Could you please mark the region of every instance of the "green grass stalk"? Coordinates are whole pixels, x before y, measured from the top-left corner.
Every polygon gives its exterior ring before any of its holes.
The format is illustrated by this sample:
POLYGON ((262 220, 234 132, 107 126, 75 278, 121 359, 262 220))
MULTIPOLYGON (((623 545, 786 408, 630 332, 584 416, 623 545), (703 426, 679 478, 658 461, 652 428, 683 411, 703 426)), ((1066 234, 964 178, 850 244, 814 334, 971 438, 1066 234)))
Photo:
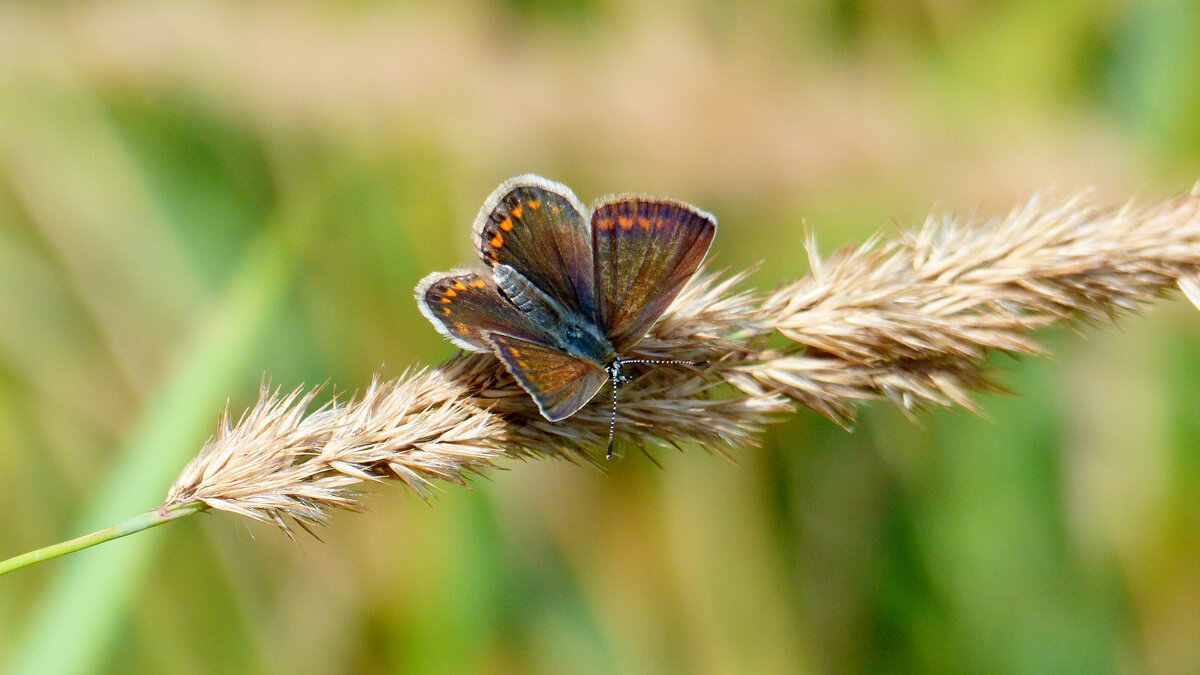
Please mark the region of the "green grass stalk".
POLYGON ((139 515, 117 524, 73 539, 57 543, 0 561, 0 576, 39 562, 55 558, 161 525, 176 519, 208 509, 203 503, 194 503, 160 507, 139 515))

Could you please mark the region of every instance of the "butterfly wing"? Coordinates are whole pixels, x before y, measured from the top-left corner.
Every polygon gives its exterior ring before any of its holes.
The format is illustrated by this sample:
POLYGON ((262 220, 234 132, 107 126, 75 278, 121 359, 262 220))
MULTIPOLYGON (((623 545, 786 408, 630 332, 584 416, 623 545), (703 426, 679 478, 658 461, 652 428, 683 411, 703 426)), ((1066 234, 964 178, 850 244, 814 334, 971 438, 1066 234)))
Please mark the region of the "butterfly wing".
POLYGON ((560 351, 515 336, 498 333, 488 333, 497 354, 509 371, 532 397, 544 417, 551 421, 558 421, 571 416, 591 400, 607 380, 607 373, 595 364, 570 356, 560 351))
POLYGON ((672 200, 633 195, 624 195, 607 200, 596 207, 592 216, 592 228, 597 305, 596 318, 619 353, 626 350, 642 338, 694 273, 706 254, 716 231, 716 220, 712 215, 684 203, 672 200))
POLYGON ((492 351, 492 343, 483 335, 487 331, 498 331, 530 341, 553 344, 551 337, 534 321, 501 296, 492 278, 469 270, 455 270, 450 272, 439 272, 428 275, 416 286, 415 294, 420 310, 436 329, 458 346, 469 351, 492 351))
POLYGON ((594 316, 595 301, 592 243, 585 218, 586 210, 568 187, 528 173, 505 181, 486 201, 474 225, 475 243, 478 254, 489 265, 508 264, 547 294, 584 316, 594 316))

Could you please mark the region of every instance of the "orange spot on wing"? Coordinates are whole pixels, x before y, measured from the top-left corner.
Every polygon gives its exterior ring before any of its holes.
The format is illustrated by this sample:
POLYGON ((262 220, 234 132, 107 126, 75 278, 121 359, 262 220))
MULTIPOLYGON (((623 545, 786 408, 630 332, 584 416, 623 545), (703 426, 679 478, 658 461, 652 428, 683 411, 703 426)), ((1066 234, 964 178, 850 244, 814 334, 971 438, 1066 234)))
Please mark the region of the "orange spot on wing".
POLYGON ((451 313, 451 309, 449 307, 445 307, 443 308, 444 314, 450 315, 449 314, 451 313))
POLYGON ((639 225, 643 230, 647 230, 651 229, 651 223, 649 219, 645 217, 639 217, 637 220, 639 225))
POLYGON ((525 203, 532 210, 536 210, 541 206, 540 200, 532 199, 525 203))
POLYGON ((521 355, 520 351, 514 348, 510 348, 511 354, 515 357, 520 357, 521 355))
POLYGON ((513 228, 512 218, 507 217, 498 224, 501 230, 506 231, 511 231, 513 228))
POLYGON ((524 361, 522 360, 518 360, 517 362, 519 367, 527 369, 528 368, 528 364, 524 361))
POLYGON ((485 287, 485 283, 482 279, 478 279, 470 284, 475 288, 481 288, 485 287))
POLYGON ((468 289, 467 288, 461 281, 455 281, 454 284, 454 288, 460 291, 464 291, 468 289))
POLYGON ((522 209, 521 205, 516 205, 518 206, 513 207, 510 212, 512 217, 518 219, 522 218, 522 209))
POLYGON ((607 230, 612 228, 614 224, 612 218, 601 218, 596 221, 596 226, 603 230, 607 230))
POLYGON ((445 293, 447 295, 445 296, 453 297, 457 296, 457 292, 453 289, 447 289, 445 293))
POLYGON ((632 219, 626 216, 620 215, 622 216, 618 216, 618 222, 621 228, 625 230, 631 230, 633 223, 632 219))
POLYGON ((455 322, 454 327, 455 331, 459 333, 468 333, 469 331, 468 327, 464 324, 460 322, 455 322))
POLYGON ((441 303, 445 304, 449 304, 452 302, 450 298, 446 297, 445 297, 441 299, 441 303))
POLYGON ((497 233, 490 241, 491 246, 495 248, 500 248, 503 244, 504 240, 501 234, 497 233))

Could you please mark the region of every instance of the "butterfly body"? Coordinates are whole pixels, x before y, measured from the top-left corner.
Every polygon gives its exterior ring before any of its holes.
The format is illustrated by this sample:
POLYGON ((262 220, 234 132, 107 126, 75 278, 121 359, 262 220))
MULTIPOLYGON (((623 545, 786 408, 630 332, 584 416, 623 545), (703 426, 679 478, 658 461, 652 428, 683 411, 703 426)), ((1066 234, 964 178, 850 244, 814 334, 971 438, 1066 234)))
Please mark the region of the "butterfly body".
POLYGON ((493 276, 500 292, 519 310, 533 321, 541 325, 561 352, 590 362, 600 367, 607 367, 616 357, 615 349, 593 320, 551 298, 509 265, 497 264, 493 269, 493 276))
POLYGON ((464 350, 493 352, 534 400, 543 416, 554 422, 570 416, 588 402, 610 378, 615 386, 627 378, 621 367, 632 360, 623 357, 641 339, 691 277, 705 255, 716 231, 714 217, 680 201, 636 195, 608 197, 589 210, 564 186, 531 174, 507 180, 486 200, 474 226, 475 248, 488 270, 460 270, 430 274, 416 286, 416 295, 421 311, 439 331, 464 350))

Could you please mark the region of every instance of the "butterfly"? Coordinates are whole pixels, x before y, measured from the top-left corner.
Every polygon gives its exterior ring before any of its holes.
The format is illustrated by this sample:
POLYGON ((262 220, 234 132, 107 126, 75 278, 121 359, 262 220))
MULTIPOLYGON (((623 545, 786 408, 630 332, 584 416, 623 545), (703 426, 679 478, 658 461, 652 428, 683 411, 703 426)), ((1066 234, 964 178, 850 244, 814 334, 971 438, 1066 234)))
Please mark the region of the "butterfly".
POLYGON ((615 195, 586 208, 568 187, 529 173, 506 180, 486 200, 474 224, 474 245, 487 270, 460 269, 429 274, 416 286, 415 295, 421 311, 441 334, 465 350, 494 353, 550 422, 568 418, 589 402, 610 379, 613 383, 613 407, 608 453, 611 458, 616 420, 617 387, 628 379, 622 369, 626 364, 650 362, 700 365, 704 362, 624 358, 654 324, 698 268, 715 236, 716 219, 710 214, 680 201, 634 194, 615 195))

